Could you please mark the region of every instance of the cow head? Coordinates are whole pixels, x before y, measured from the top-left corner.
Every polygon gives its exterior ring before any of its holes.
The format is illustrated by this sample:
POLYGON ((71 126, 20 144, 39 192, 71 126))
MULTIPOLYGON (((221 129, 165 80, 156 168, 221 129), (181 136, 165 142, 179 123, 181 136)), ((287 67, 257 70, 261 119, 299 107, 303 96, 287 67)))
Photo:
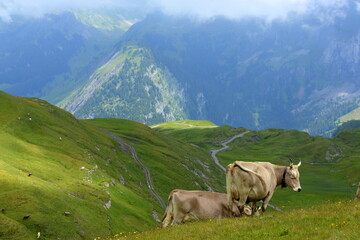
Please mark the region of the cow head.
POLYGON ((294 191, 299 192, 301 191, 300 178, 300 174, 298 168, 299 168, 301 164, 301 160, 298 165, 293 165, 292 161, 286 173, 285 180, 286 185, 294 190, 294 191))

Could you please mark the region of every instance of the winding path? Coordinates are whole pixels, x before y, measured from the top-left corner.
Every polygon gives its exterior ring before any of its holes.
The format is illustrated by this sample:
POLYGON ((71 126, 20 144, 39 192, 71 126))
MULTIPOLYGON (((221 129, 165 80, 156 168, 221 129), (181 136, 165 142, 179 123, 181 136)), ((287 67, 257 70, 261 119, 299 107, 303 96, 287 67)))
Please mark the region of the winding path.
MULTIPOLYGON (((226 169, 223 167, 216 156, 216 154, 227 149, 228 148, 230 143, 238 138, 242 137, 246 134, 250 132, 251 131, 247 131, 240 134, 234 136, 221 144, 223 147, 223 148, 215 150, 213 148, 211 151, 211 156, 216 164, 225 172, 226 169)), ((268 205, 268 206, 278 211, 283 212, 285 211, 273 205, 269 204, 268 205)))
POLYGON ((166 207, 166 205, 164 201, 155 190, 154 186, 152 182, 150 172, 148 168, 141 162, 134 147, 128 143, 123 140, 119 137, 107 131, 106 132, 106 133, 116 140, 120 147, 124 150, 128 150, 131 154, 134 160, 140 165, 144 172, 144 177, 145 175, 146 182, 152 194, 157 200, 163 209, 167 208, 166 207))
POLYGON ((216 154, 229 148, 228 144, 237 139, 238 138, 242 137, 250 131, 247 131, 240 134, 234 136, 221 144, 224 147, 220 149, 212 149, 211 152, 211 156, 217 165, 225 172, 225 169, 221 164, 216 156, 216 154))

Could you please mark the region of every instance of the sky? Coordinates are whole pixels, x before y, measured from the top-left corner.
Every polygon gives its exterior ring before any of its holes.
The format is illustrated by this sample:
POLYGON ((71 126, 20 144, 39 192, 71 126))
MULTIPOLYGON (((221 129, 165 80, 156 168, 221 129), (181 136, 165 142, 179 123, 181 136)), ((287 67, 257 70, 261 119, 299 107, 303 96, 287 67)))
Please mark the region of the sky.
POLYGON ((30 17, 40 17, 48 13, 56 13, 71 9, 91 9, 105 7, 127 7, 131 6, 144 8, 150 11, 159 10, 165 13, 175 15, 186 15, 193 16, 200 19, 207 19, 216 16, 221 15, 231 19, 239 19, 247 17, 260 17, 268 20, 279 19, 285 19, 289 16, 295 14, 305 14, 318 11, 324 11, 324 9, 331 14, 336 13, 351 0, 0 0, 0 19, 7 22, 11 21, 13 15, 22 15, 30 17))

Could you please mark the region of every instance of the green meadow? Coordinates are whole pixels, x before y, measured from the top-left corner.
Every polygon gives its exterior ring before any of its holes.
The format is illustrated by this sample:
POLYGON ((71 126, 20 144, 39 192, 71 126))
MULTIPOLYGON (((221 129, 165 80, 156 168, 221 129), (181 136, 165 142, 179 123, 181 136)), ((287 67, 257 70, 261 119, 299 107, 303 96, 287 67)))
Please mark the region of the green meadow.
POLYGON ((83 238, 87 239, 121 230, 132 228, 148 229, 157 225, 150 215, 153 208, 151 201, 143 201, 146 197, 138 195, 130 188, 119 183, 118 179, 127 171, 122 167, 124 163, 133 164, 131 156, 121 150, 113 139, 96 127, 81 121, 76 120, 72 115, 41 100, 13 97, 0 92, 0 101, 2 112, 0 118, 0 208, 5 208, 5 213, 1 213, 2 223, 0 229, 0 239, 34 239, 39 231, 43 239, 78 239, 83 238), (103 207, 111 200, 112 205, 110 209, 103 207), (114 187, 108 187, 109 183, 115 183, 114 187), (65 216, 63 212, 70 212, 70 216, 65 216), (23 220, 23 216, 30 216, 28 220, 23 220))
POLYGON ((120 232, 106 239, 106 240, 129 239, 159 240, 166 239, 182 240, 189 239, 207 239, 211 240, 234 239, 345 239, 354 240, 359 239, 360 231, 360 226, 359 222, 360 216, 360 202, 348 201, 339 201, 334 203, 327 203, 319 206, 293 210, 285 213, 275 212, 267 213, 258 217, 245 217, 233 219, 211 219, 203 221, 187 223, 182 225, 142 232, 120 232))
POLYGON ((247 161, 268 161, 286 166, 290 157, 296 162, 302 160, 301 173, 302 193, 296 193, 289 189, 278 189, 270 203, 283 209, 285 214, 271 209, 257 218, 226 219, 191 223, 162 230, 158 229, 164 210, 148 188, 142 167, 135 161, 130 151, 122 142, 129 144, 134 148, 140 161, 148 168, 155 190, 167 204, 167 196, 174 188, 208 190, 225 192, 225 173, 214 163, 209 150, 221 148, 224 141, 248 129, 219 126, 207 121, 190 121, 186 120, 149 126, 123 119, 107 119, 77 120, 70 114, 40 99, 16 97, 0 92, 0 208, 5 210, 0 215, 0 239, 36 239, 38 231, 43 239, 88 239, 125 236, 133 238, 152 239, 163 239, 170 234, 176 239, 215 239, 238 238, 242 232, 233 229, 246 229, 246 238, 298 237, 303 239, 318 232, 325 239, 346 236, 351 240, 360 227, 351 223, 359 217, 359 205, 348 201, 353 198, 359 178, 360 162, 360 131, 356 129, 343 131, 333 139, 311 136, 303 132, 292 130, 271 129, 260 131, 251 131, 242 138, 234 140, 226 151, 220 152, 217 156, 224 166, 236 160, 247 161), (259 221, 270 222, 269 227, 260 227, 259 221), (297 230, 297 224, 307 231, 297 230), (64 212, 70 212, 70 216, 65 216, 64 212))
MULTIPOLYGON (((357 129, 344 131, 335 138, 331 139, 322 137, 311 136, 307 133, 294 130, 272 129, 258 131, 251 131, 241 138, 235 140, 229 144, 229 148, 222 152, 218 153, 217 157, 224 167, 235 161, 265 161, 280 165, 290 165, 289 158, 293 159, 295 165, 302 160, 302 164, 300 168, 302 191, 301 193, 296 193, 289 189, 283 189, 279 188, 275 193, 270 203, 285 210, 289 209, 307 207, 324 203, 328 201, 335 201, 352 198, 355 194, 357 185, 360 180, 359 176, 360 166, 360 156, 359 143, 360 131, 357 129)), ((159 132, 178 138, 188 143, 195 144, 207 150, 221 148, 221 142, 246 130, 242 128, 234 128, 226 126, 216 128, 188 129, 176 129, 170 124, 167 130, 164 123, 159 132)))
POLYGON ((6 211, 1 214, 0 239, 35 239, 39 231, 42 239, 92 239, 99 236, 107 236, 120 231, 136 231, 150 229, 157 227, 164 211, 147 186, 143 170, 134 160, 128 149, 124 149, 109 133, 114 134, 133 146, 140 160, 148 167, 155 189, 165 202, 170 191, 175 188, 223 191, 225 182, 220 171, 213 163, 208 153, 199 147, 184 143, 172 137, 161 134, 142 124, 132 121, 117 119, 77 120, 70 114, 40 99, 14 97, 0 92, 0 171, 0 208, 6 211), (63 212, 70 212, 70 216, 65 216, 63 212), (30 215, 28 219, 22 218, 30 215))

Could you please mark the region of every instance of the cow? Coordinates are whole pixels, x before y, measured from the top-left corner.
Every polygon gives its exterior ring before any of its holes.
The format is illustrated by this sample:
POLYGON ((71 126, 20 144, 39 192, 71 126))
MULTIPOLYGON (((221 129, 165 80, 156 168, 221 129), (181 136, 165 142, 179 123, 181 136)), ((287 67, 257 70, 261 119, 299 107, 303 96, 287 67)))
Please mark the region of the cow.
MULTIPOLYGON (((225 193, 221 193, 202 191, 189 191, 185 190, 175 189, 169 194, 168 203, 165 213, 162 219, 162 229, 170 225, 177 225, 187 221, 195 220, 210 219, 216 219, 235 216, 240 216, 240 213, 236 203, 233 203, 232 207, 232 211, 228 211, 227 195, 225 193)), ((245 214, 251 215, 251 208, 247 206, 244 207, 245 214)))
POLYGON ((252 209, 252 214, 258 214, 257 211, 256 202, 262 200, 263 202, 261 208, 263 212, 265 212, 268 204, 274 193, 277 186, 281 184, 283 188, 286 187, 292 188, 295 192, 301 192, 300 179, 300 174, 298 170, 301 164, 295 165, 291 161, 290 166, 281 166, 272 164, 268 162, 249 162, 237 161, 228 165, 226 169, 226 183, 229 213, 232 207, 234 199, 238 201, 238 206, 241 215, 243 212, 245 203, 253 202, 252 209))

